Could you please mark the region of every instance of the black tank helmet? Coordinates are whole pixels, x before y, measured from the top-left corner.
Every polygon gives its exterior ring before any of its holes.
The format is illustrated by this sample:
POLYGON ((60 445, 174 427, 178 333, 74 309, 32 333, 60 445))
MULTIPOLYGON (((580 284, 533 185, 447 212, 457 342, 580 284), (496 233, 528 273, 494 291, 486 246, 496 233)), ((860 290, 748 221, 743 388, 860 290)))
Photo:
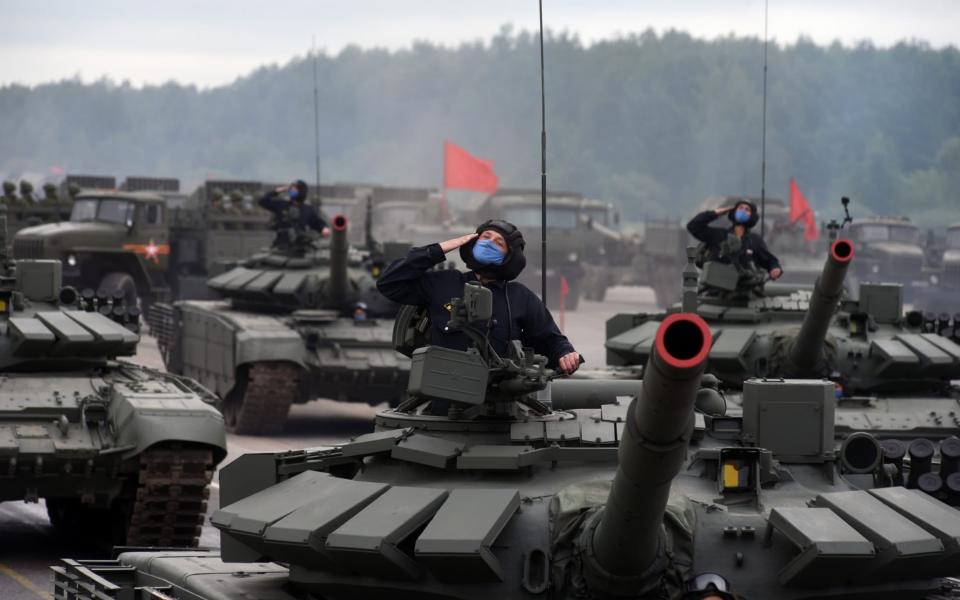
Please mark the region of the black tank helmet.
POLYGON ((504 236, 508 246, 508 253, 501 265, 487 265, 479 263, 473 256, 473 249, 477 240, 475 239, 460 247, 460 256, 467 266, 474 272, 497 280, 510 281, 519 276, 526 264, 526 259, 523 253, 525 246, 525 241, 519 229, 511 223, 500 219, 492 219, 484 222, 475 230, 478 235, 487 230, 494 230, 504 236))
POLYGON ((742 225, 746 228, 749 229, 755 226, 759 222, 760 214, 757 205, 751 201, 744 199, 742 199, 735 202, 733 210, 727 212, 728 219, 735 225, 742 225), (751 217, 749 221, 745 223, 737 223, 735 220, 736 207, 743 204, 748 205, 751 209, 751 217))
POLYGON ((303 180, 297 180, 290 186, 296 188, 297 192, 296 200, 300 202, 306 202, 308 198, 308 187, 307 183, 303 180))

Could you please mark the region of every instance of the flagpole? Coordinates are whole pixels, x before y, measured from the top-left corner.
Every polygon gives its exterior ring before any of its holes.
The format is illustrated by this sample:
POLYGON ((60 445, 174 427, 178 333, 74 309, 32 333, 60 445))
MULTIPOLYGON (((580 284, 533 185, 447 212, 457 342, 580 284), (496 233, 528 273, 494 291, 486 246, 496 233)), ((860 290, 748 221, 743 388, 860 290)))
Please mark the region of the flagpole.
POLYGON ((315 38, 314 34, 312 41, 312 57, 313 77, 314 91, 313 89, 314 103, 314 110, 315 156, 315 167, 316 187, 317 209, 322 209, 322 198, 320 185, 321 179, 320 153, 319 146, 319 118, 318 95, 317 60, 315 38))
POLYGON ((541 123, 542 127, 541 136, 541 297, 545 306, 547 302, 547 267, 546 263, 547 247, 547 231, 546 180, 546 140, 545 117, 544 55, 543 32, 543 19, 542 0, 539 0, 540 44, 541 104, 541 123))
POLYGON ((764 50, 763 79, 763 97, 762 120, 762 155, 761 178, 761 230, 760 234, 763 238, 765 231, 765 185, 766 163, 766 126, 767 104, 767 63, 768 41, 768 10, 769 0, 765 0, 764 50))

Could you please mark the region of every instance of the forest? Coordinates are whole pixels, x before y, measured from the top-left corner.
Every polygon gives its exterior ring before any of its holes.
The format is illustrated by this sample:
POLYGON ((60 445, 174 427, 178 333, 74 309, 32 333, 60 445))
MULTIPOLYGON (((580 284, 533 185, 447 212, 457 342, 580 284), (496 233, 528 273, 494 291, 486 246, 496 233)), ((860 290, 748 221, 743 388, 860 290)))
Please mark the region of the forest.
MULTIPOLYGON (((322 180, 436 186, 441 182, 443 140, 449 140, 494 163, 502 186, 538 187, 540 179, 540 116, 538 35, 504 26, 493 38, 452 47, 420 42, 400 51, 348 47, 336 54, 300 55, 284 65, 264 66, 226 86, 206 89, 174 83, 136 88, 125 82, 67 80, 31 87, 8 85, 0 88, 0 176, 55 172, 174 176, 191 186, 206 178, 314 179, 314 67, 317 77, 322 180)), ((696 39, 683 32, 646 32, 590 44, 564 33, 548 34, 545 45, 548 182, 551 189, 576 191, 618 204, 627 218, 689 214, 707 195, 761 195, 764 43, 757 38, 696 39)), ((851 197, 859 214, 906 214, 922 224, 941 224, 960 217, 960 53, 956 48, 934 49, 913 41, 881 49, 868 44, 819 46, 803 38, 791 43, 769 44, 766 128, 766 195, 786 198, 789 177, 794 177, 820 216, 835 216, 842 195, 851 197)))

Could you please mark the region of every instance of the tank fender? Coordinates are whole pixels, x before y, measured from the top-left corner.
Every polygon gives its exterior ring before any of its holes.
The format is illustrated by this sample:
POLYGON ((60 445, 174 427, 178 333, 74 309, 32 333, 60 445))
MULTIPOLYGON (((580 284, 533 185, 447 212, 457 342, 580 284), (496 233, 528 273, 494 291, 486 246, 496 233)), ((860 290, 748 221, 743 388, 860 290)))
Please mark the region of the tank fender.
POLYGON ((306 351, 304 341, 295 330, 284 327, 276 330, 238 330, 235 337, 235 358, 236 366, 257 362, 268 361, 291 362, 304 369, 306 351))
POLYGON ((184 442, 208 446, 213 449, 215 462, 220 462, 226 455, 226 437, 223 417, 219 412, 195 393, 182 389, 171 382, 148 381, 117 384, 113 386, 113 392, 109 408, 109 417, 116 430, 116 447, 124 449, 122 456, 126 459, 136 456, 155 444, 167 442, 184 442))

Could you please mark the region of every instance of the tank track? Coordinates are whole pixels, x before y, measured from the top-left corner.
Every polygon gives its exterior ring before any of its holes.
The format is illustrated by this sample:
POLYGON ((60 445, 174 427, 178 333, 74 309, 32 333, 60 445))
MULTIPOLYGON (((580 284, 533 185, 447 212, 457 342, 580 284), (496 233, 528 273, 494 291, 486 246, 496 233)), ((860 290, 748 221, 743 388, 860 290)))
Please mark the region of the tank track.
POLYGON ((238 434, 257 435, 267 435, 280 433, 285 425, 290 406, 299 393, 300 369, 293 364, 277 362, 261 362, 250 365, 247 371, 246 380, 240 384, 239 401, 235 399, 227 400, 235 406, 224 408, 231 413, 228 418, 228 430, 238 434))
POLYGON ((209 487, 214 471, 213 452, 209 449, 168 445, 149 449, 140 455, 140 465, 136 490, 126 535, 126 544, 132 546, 175 546, 194 547, 198 545, 201 529, 206 515, 209 487))

